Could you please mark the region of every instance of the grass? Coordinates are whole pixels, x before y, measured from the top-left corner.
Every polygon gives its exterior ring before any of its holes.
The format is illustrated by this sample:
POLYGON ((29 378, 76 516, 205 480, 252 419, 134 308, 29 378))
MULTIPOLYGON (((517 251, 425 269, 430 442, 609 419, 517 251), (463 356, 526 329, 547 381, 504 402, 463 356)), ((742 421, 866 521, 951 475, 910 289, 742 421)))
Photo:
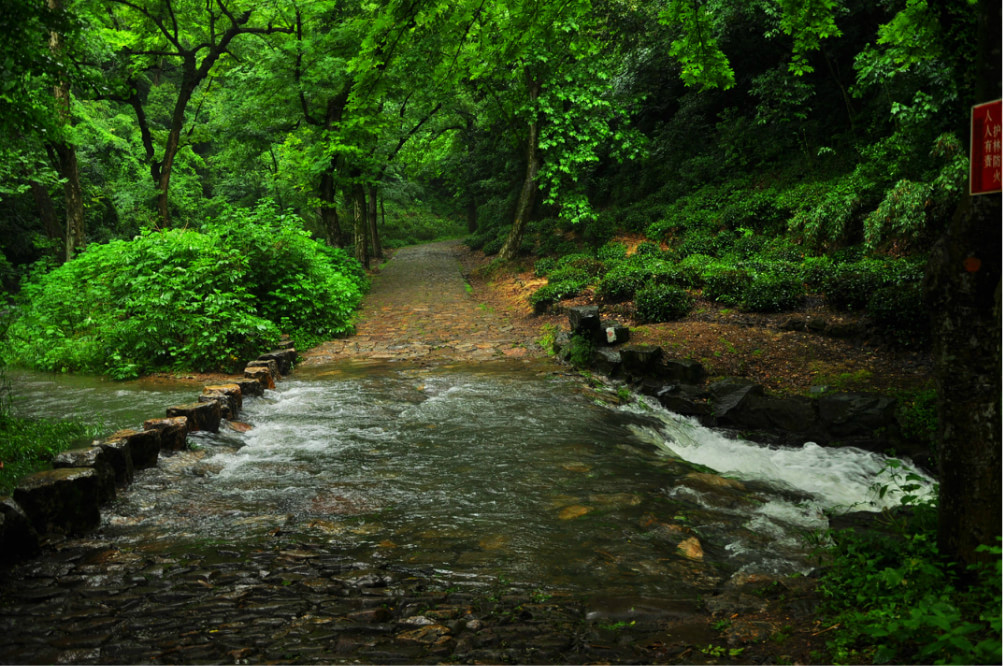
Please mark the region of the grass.
POLYGON ((32 473, 50 468, 52 459, 62 451, 85 445, 99 434, 94 427, 67 421, 26 419, 8 415, 0 415, 0 496, 11 494, 21 478, 32 473))

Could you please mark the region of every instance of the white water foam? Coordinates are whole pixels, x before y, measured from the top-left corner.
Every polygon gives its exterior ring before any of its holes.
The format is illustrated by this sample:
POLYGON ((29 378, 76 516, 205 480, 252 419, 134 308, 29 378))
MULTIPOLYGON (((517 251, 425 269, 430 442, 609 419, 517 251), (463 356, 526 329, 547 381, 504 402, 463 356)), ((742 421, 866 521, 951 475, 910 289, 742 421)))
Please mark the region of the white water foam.
MULTIPOLYGON (((744 481, 762 482, 781 490, 789 490, 809 495, 823 511, 838 512, 861 510, 876 511, 899 506, 904 495, 897 480, 904 482, 906 476, 921 487, 910 494, 923 498, 932 497, 936 481, 907 461, 898 461, 898 467, 889 467, 890 458, 854 447, 822 447, 810 441, 800 447, 772 447, 741 439, 732 439, 701 425, 695 420, 666 410, 656 403, 645 400, 642 406, 635 404, 623 409, 655 417, 662 424, 656 429, 634 427, 638 436, 656 445, 674 457, 710 468, 722 475, 744 481)), ((791 509, 787 507, 775 510, 791 514, 781 519, 788 523, 801 509, 791 509)))

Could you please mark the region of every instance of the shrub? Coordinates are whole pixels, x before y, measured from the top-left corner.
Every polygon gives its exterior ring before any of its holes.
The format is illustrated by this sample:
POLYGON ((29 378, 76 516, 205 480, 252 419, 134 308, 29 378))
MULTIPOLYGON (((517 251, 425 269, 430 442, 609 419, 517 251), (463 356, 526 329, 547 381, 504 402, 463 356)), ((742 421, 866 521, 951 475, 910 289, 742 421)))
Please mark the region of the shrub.
POLYGON ((616 262, 621 261, 627 257, 627 247, 622 243, 612 241, 597 249, 596 254, 597 259, 604 262, 616 262))
POLYGON ((800 273, 803 281, 810 292, 821 292, 825 291, 836 272, 837 265, 829 256, 822 256, 818 257, 809 257, 805 258, 802 264, 800 273))
POLYGON ((763 273, 755 276, 745 290, 742 300, 742 307, 748 310, 756 312, 781 312, 793 309, 800 305, 804 295, 804 288, 798 276, 763 273))
POLYGON ((877 332, 890 342, 901 347, 925 347, 930 341, 929 323, 920 283, 909 284, 883 287, 875 291, 868 300, 866 310, 877 332))
POLYGON ((680 256, 685 257, 695 254, 708 255, 716 257, 732 245, 732 239, 725 234, 702 230, 689 230, 677 248, 680 256))
POLYGON ((600 275, 604 270, 604 266, 602 262, 588 254, 579 253, 565 255, 557 260, 557 268, 572 267, 584 271, 590 276, 594 277, 600 275))
POLYGON ((712 300, 729 305, 737 305, 741 304, 746 290, 752 282, 752 276, 747 270, 726 265, 718 264, 712 264, 703 272, 704 296, 712 300))
POLYGON ((598 296, 608 302, 622 302, 632 299, 637 290, 643 286, 650 276, 650 272, 642 266, 631 264, 621 264, 610 270, 599 282, 597 292, 598 296))
POLYGON ((528 299, 536 312, 542 312, 549 306, 560 301, 576 296, 584 290, 591 282, 587 278, 581 281, 569 280, 558 282, 551 282, 536 290, 528 299))
POLYGON ((660 246, 656 243, 649 241, 644 241, 635 248, 634 256, 661 256, 661 251, 660 246))
POLYGON ((838 310, 849 311, 860 311, 864 310, 871 295, 886 284, 885 262, 867 261, 861 261, 836 266, 829 278, 823 286, 824 294, 827 303, 832 307, 838 310))
POLYGON ((228 371, 274 345, 284 330, 301 346, 350 331, 353 312, 361 299, 365 278, 361 267, 341 250, 326 247, 310 238, 297 217, 282 215, 266 203, 253 211, 232 211, 221 220, 207 224, 202 232, 179 229, 146 233, 130 241, 115 241, 102 245, 93 244, 71 261, 28 282, 23 289, 21 308, 8 333, 13 361, 46 371, 82 371, 126 378, 157 370, 228 371))
POLYGON ((672 285, 649 284, 637 291, 635 298, 635 311, 639 320, 645 322, 660 322, 676 320, 686 316, 692 308, 694 302, 692 297, 685 289, 672 285))
POLYGON ((551 271, 556 268, 557 264, 555 259, 548 257, 544 257, 535 262, 534 267, 534 275, 537 277, 542 277, 547 275, 551 271))

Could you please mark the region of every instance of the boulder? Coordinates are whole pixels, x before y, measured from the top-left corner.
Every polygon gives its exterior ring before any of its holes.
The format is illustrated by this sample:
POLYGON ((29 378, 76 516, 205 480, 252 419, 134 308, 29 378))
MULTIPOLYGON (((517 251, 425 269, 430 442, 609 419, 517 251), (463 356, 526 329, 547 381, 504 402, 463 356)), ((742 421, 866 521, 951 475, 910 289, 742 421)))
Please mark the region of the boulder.
POLYGON ((579 335, 593 341, 598 341, 600 337, 600 321, 599 310, 597 306, 578 306, 568 308, 567 313, 572 335, 579 335))
POLYGON ((696 361, 685 359, 665 359, 662 364, 662 368, 659 374, 660 378, 668 382, 679 384, 700 385, 706 380, 707 374, 703 365, 696 361))
POLYGON ((102 449, 106 454, 105 458, 112 467, 115 475, 115 482, 117 486, 125 486, 132 482, 134 475, 134 466, 129 442, 125 440, 101 440, 94 443, 93 446, 102 449))
POLYGON ((246 378, 238 380, 234 383, 238 385, 241 391, 242 396, 263 396, 265 387, 258 379, 248 379, 246 378))
POLYGON ((740 415, 743 409, 743 404, 750 400, 750 396, 761 396, 765 395, 763 387, 749 380, 738 378, 726 378, 711 384, 708 388, 711 396, 712 408, 717 425, 738 427, 742 427, 740 415))
POLYGON ((232 417, 236 417, 242 409, 242 392, 240 386, 236 383, 225 383, 227 384, 208 385, 203 388, 202 395, 219 395, 224 397, 228 405, 232 417))
POLYGON ((662 348, 654 345, 641 344, 639 345, 629 345, 620 349, 621 358, 625 374, 631 379, 638 380, 644 377, 658 376, 658 365, 662 357, 662 348))
POLYGON ((275 376, 269 367, 265 366, 254 366, 248 365, 243 372, 246 379, 251 379, 256 381, 261 385, 262 389, 275 389, 275 376))
POLYGON ((160 450, 160 432, 156 430, 145 430, 141 431, 125 429, 114 433, 105 440, 107 442, 124 441, 129 448, 134 469, 142 469, 156 466, 160 450))
POLYGON ((6 565, 36 556, 41 552, 38 534, 24 510, 10 497, 2 497, 0 501, 0 564, 6 565))
POLYGON ((23 478, 14 491, 14 499, 23 509, 36 531, 42 534, 51 533, 78 534, 97 527, 100 523, 98 472, 89 468, 62 468, 38 472, 23 478))
POLYGON ((147 420, 143 424, 144 430, 155 430, 160 431, 161 451, 173 451, 184 450, 187 445, 187 436, 189 429, 187 416, 147 420))
POLYGON ((75 449, 62 452, 53 459, 52 464, 54 469, 69 468, 90 468, 96 470, 98 477, 98 502, 103 504, 116 498, 116 482, 115 471, 110 461, 110 456, 103 448, 91 446, 86 448, 75 449))
POLYGON ((895 417, 896 407, 896 400, 892 397, 876 394, 848 392, 846 393, 824 394, 817 399, 820 426, 827 435, 829 441, 854 438, 872 438, 876 431, 889 429, 898 425, 895 417))
POLYGON ((600 342, 608 345, 621 344, 629 341, 630 333, 629 328, 615 321, 604 321, 601 325, 601 338, 600 342))
POLYGON ((278 362, 273 359, 263 360, 253 360, 248 363, 245 368, 245 373, 247 369, 263 367, 268 368, 274 380, 279 378, 281 375, 279 368, 278 362))
POLYGON ((221 418, 221 410, 219 401, 215 400, 203 403, 197 402, 169 407, 166 411, 167 418, 178 417, 187 417, 189 432, 200 431, 218 432, 221 418))
POLYGON ((231 410, 230 403, 225 395, 220 393, 204 393, 198 396, 198 403, 204 403, 215 402, 219 405, 220 411, 221 420, 231 420, 236 416, 231 410))
POLYGON ((608 347, 598 347, 593 350, 591 364, 594 369, 610 377, 615 377, 620 370, 621 362, 621 356, 618 351, 608 347))
POLYGON ((658 400, 665 409, 684 416, 694 416, 702 419, 710 415, 710 410, 706 401, 708 394, 699 387, 686 384, 662 385, 648 393, 658 400))
POLYGON ((288 375, 297 357, 297 353, 295 349, 291 347, 286 349, 280 349, 260 355, 257 359, 265 361, 273 360, 277 363, 279 372, 283 375, 288 375))

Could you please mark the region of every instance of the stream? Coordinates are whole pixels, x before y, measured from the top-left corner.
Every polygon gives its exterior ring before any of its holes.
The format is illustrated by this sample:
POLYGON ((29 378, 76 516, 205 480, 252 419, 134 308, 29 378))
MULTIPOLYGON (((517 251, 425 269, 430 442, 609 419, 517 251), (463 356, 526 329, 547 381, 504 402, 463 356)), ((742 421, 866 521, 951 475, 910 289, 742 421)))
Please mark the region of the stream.
MULTIPOLYGON (((158 467, 138 473, 134 484, 103 510, 101 528, 13 571, 13 596, 5 592, 3 634, 32 622, 44 611, 23 606, 27 588, 51 585, 57 616, 104 604, 115 629, 98 646, 63 644, 56 652, 52 640, 0 639, 14 658, 63 659, 69 649, 74 661, 217 660, 221 654, 211 640, 190 644, 205 650, 162 657, 164 647, 130 625, 125 612, 170 614, 182 600, 190 631, 212 632, 206 615, 190 610, 220 600, 207 590, 254 593, 260 585, 302 589, 298 603, 334 580, 345 590, 374 575, 381 589, 399 590, 411 585, 468 600, 506 593, 544 600, 555 596, 580 602, 587 617, 620 617, 615 609, 652 605, 666 613, 697 612, 703 597, 740 578, 811 573, 812 549, 828 526, 827 512, 883 509, 898 502, 894 490, 880 495, 875 486, 890 483, 882 457, 856 449, 772 448, 724 436, 639 399, 620 407, 550 366, 506 363, 444 366, 432 370, 399 364, 343 363, 299 368, 263 397, 246 400, 240 418, 251 430, 190 435, 191 450, 161 457, 158 467), (166 580, 193 582, 195 571, 207 589, 181 593, 166 580), (117 610, 96 591, 130 602, 117 610)), ((73 416, 118 429, 161 414, 164 406, 192 400, 192 388, 22 374, 13 377, 21 412, 73 416)), ((351 659, 394 661, 381 652, 368 657, 356 646, 351 659)), ((216 625, 232 617, 209 610, 216 625)), ((318 660, 335 660, 331 649, 318 653, 318 660)), ((405 658, 418 661, 427 654, 410 651, 405 658)), ((300 648, 292 661, 311 660, 300 648)), ((304 617, 304 605, 289 611, 304 617)), ((269 656, 253 652, 252 662, 269 656)))

